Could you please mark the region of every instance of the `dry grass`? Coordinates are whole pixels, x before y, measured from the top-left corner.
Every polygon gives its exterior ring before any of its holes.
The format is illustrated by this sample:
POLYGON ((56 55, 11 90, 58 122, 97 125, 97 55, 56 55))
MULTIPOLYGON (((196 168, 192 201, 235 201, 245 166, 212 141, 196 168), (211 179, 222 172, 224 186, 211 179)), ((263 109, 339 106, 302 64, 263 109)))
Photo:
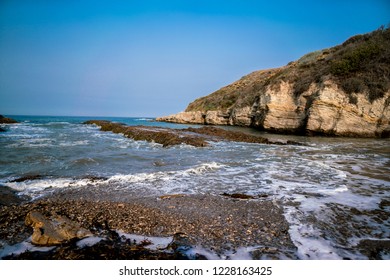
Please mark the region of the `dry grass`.
POLYGON ((356 102, 356 93, 365 94, 371 102, 382 97, 390 88, 390 28, 381 27, 377 30, 367 34, 354 36, 350 38, 341 45, 307 54, 298 60, 290 63, 284 67, 254 72, 227 86, 222 88, 207 96, 200 98, 189 104, 186 111, 228 110, 234 107, 252 106, 257 97, 266 92, 269 87, 277 91, 282 81, 293 84, 294 96, 298 97, 309 89, 310 85, 314 83, 321 83, 324 78, 330 78, 349 95, 351 104, 356 102))

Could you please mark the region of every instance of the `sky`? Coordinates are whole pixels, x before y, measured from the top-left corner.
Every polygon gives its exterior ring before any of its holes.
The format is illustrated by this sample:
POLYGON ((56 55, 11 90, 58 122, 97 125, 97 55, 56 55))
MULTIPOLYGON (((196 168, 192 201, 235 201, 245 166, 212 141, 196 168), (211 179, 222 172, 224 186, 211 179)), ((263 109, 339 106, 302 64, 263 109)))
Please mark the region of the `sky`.
POLYGON ((115 116, 128 117, 157 117, 184 111, 187 105, 197 98, 207 95, 253 71, 283 66, 307 53, 339 44, 354 35, 370 32, 390 23, 390 0, 287 1, 223 0, 183 0, 179 1, 135 0, 120 1, 112 0, 0 0, 0 114, 7 115, 115 116))

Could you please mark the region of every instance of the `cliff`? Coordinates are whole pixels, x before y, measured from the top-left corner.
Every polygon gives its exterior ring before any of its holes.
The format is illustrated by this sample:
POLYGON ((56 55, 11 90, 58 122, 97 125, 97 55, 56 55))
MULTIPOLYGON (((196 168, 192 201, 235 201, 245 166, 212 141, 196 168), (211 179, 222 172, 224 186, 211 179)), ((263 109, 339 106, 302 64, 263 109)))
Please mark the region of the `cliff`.
POLYGON ((279 68, 256 71, 229 85, 224 87, 209 95, 198 99, 189 104, 185 112, 165 117, 157 118, 158 121, 200 124, 248 126, 279 133, 289 133, 305 135, 319 135, 365 137, 390 137, 390 28, 381 28, 368 34, 354 36, 338 46, 310 53, 297 60, 279 68))

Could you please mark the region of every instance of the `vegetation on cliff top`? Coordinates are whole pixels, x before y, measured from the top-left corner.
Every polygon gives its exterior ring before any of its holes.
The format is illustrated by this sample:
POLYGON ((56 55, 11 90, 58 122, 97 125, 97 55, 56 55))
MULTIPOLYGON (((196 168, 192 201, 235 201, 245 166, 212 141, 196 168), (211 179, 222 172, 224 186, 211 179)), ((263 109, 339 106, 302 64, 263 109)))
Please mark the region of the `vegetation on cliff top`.
POLYGON ((351 103, 356 103, 356 98, 354 93, 365 94, 371 102, 383 97, 390 88, 390 27, 382 27, 377 30, 367 34, 353 36, 342 44, 328 49, 317 51, 307 54, 298 60, 280 68, 256 71, 227 86, 222 88, 207 96, 200 98, 189 104, 186 111, 226 110, 234 106, 241 107, 251 105, 255 102, 256 98, 270 87, 274 89, 280 86, 281 82, 287 82, 293 85, 294 96, 298 97, 308 89, 312 83, 321 83, 325 78, 330 78, 349 95, 351 103))

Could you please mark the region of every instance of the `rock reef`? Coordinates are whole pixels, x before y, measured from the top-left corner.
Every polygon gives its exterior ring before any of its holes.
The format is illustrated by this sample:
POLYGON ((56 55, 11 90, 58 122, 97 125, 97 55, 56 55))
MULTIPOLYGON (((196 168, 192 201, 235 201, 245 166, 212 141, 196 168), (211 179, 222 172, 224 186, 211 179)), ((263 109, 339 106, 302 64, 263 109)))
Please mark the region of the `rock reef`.
POLYGON ((121 133, 127 137, 136 140, 142 140, 161 144, 165 147, 174 145, 185 144, 197 147, 205 147, 209 145, 209 142, 230 141, 265 144, 288 145, 302 145, 301 143, 290 141, 285 142, 273 141, 263 137, 251 135, 245 133, 234 131, 228 131, 221 128, 213 127, 206 127, 194 128, 190 127, 185 129, 176 129, 148 126, 126 126, 124 124, 101 120, 91 120, 84 123, 85 124, 93 124, 99 126, 102 131, 110 131, 116 133, 121 133))
POLYGON ((185 112, 158 118, 157 121, 198 124, 247 126, 271 132, 304 135, 315 135, 361 137, 390 137, 390 29, 382 28, 368 34, 354 36, 339 46, 307 54, 298 60, 280 68, 257 71, 252 73, 229 85, 224 87, 209 95, 198 99, 189 104, 185 112))

